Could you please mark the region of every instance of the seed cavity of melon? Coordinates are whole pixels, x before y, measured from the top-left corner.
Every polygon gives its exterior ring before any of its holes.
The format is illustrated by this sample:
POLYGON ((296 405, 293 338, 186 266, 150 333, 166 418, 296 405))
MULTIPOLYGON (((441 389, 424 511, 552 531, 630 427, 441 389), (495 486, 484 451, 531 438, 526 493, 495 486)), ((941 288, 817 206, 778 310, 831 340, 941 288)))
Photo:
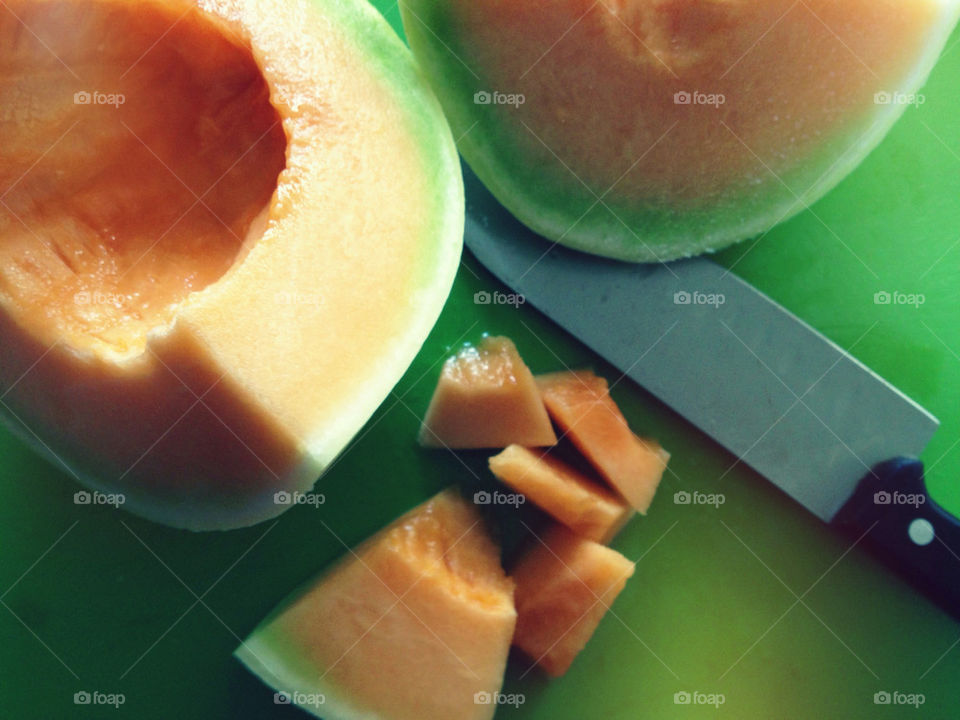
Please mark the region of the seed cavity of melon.
POLYGON ((270 90, 249 47, 198 9, 157 2, 123 3, 100 0, 45 0, 38 2, 11 2, 0 18, 0 52, 17 68, 6 73, 0 95, 3 106, 30 109, 2 124, 4 139, 0 184, 4 190, 0 218, 0 304, 42 343, 64 342, 76 350, 127 359, 143 352, 149 332, 163 329, 172 321, 176 305, 220 279, 264 231, 264 217, 285 162, 287 141, 279 114, 270 102, 270 90))

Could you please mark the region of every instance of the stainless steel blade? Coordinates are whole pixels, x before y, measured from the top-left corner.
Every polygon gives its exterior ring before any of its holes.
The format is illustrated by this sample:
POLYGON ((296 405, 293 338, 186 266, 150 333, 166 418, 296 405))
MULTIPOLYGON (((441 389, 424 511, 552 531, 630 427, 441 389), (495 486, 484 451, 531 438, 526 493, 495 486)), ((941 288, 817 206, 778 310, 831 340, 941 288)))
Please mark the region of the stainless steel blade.
POLYGON ((466 245, 481 263, 529 302, 824 520, 829 521, 852 493, 859 479, 876 463, 897 455, 919 456, 939 424, 934 416, 821 334, 745 282, 708 259, 698 258, 662 265, 634 265, 601 259, 547 243, 508 215, 470 177, 466 245))

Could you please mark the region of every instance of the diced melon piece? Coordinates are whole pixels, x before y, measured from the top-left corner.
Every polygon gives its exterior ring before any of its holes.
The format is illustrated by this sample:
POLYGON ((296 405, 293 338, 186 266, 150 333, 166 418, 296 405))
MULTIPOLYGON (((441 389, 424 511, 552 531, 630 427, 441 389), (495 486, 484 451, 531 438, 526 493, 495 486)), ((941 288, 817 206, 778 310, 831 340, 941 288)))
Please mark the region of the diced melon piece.
POLYGON ((536 380, 549 414, 563 432, 607 481, 640 512, 645 514, 651 503, 670 456, 656 441, 637 437, 630 429, 622 413, 610 396, 607 381, 589 371, 569 371, 538 376, 536 380))
POLYGON ((513 342, 506 337, 485 337, 477 347, 467 346, 445 363, 422 425, 419 438, 421 444, 430 447, 445 447, 453 449, 500 448, 515 443, 527 446, 544 446, 556 444, 557 439, 532 374, 519 355, 513 342))
POLYGON ((582 537, 602 543, 608 543, 635 513, 634 509, 622 499, 559 459, 518 445, 511 445, 488 461, 490 469, 501 481, 530 499, 535 504, 582 537))
POLYGON ((475 506, 463 500, 455 490, 446 490, 402 517, 374 536, 311 587, 259 627, 234 653, 253 673, 296 703, 303 698, 303 709, 328 719, 399 720, 490 720, 497 706, 475 700, 492 697, 500 690, 516 618, 513 600, 513 584, 500 567, 499 553, 475 506))
POLYGON ((563 675, 591 637, 608 609, 634 572, 634 564, 618 552, 601 544, 579 537, 561 525, 555 525, 550 528, 531 551, 521 558, 511 575, 516 584, 515 597, 518 618, 513 642, 549 674, 555 677, 563 675))

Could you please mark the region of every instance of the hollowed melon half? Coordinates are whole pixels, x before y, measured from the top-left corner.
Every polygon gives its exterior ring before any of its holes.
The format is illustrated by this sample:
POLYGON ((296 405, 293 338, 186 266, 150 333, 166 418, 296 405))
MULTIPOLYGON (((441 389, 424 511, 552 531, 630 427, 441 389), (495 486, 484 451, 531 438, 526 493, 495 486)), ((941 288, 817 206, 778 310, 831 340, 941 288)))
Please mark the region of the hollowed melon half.
POLYGON ((924 99, 915 96, 932 68, 960 14, 959 0, 558 0, 550 2, 504 2, 500 0, 403 0, 400 4, 408 40, 443 103, 466 161, 499 201, 529 227, 550 239, 582 250, 633 261, 666 260, 717 248, 759 233, 803 209, 835 185, 868 154, 902 113, 924 99))
POLYGON ((455 147, 440 108, 403 45, 377 13, 362 0, 158 0, 11 0, 0 7, 0 409, 13 429, 92 488, 125 494, 127 508, 158 521, 197 529, 234 527, 266 519, 290 505, 273 501, 276 491, 307 490, 384 398, 417 352, 449 292, 461 248, 463 198, 455 147))

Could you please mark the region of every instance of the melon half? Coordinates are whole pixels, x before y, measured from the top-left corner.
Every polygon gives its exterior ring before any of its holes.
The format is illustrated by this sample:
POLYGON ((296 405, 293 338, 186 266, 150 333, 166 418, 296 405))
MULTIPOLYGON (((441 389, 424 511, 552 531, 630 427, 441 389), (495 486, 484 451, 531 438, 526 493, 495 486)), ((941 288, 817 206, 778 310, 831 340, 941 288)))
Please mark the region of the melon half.
POLYGON ((463 156, 484 184, 518 219, 545 237, 578 249, 632 261, 666 260, 715 249, 764 231, 815 201, 848 174, 879 142, 902 112, 924 100, 917 95, 960 16, 960 0, 559 0, 548 2, 504 2, 500 0, 404 0, 400 5, 408 41, 435 88, 454 129, 463 156))
POLYGON ((513 600, 513 585, 500 566, 499 552, 476 509, 451 488, 437 495, 373 536, 304 592, 278 610, 237 649, 236 656, 268 685, 314 715, 332 720, 490 720, 497 705, 490 700, 499 693, 517 617, 513 600))
POLYGON ((10 0, 0 10, 0 354, 0 411, 16 433, 91 488, 125 495, 125 507, 150 519, 190 529, 230 528, 259 522, 291 506, 274 502, 275 492, 307 491, 387 395, 423 343, 449 292, 461 252, 464 203, 459 164, 448 124, 407 49, 372 7, 360 0, 10 0))

